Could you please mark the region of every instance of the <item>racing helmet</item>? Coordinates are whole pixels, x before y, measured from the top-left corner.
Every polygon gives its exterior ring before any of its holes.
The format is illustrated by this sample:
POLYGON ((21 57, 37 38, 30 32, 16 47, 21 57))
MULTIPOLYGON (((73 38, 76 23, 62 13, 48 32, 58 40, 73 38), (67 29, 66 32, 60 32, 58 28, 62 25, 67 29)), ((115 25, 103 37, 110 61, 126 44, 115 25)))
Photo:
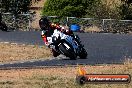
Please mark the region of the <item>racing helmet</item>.
POLYGON ((50 26, 50 22, 48 18, 46 17, 42 17, 39 21, 39 25, 42 30, 48 30, 50 26))

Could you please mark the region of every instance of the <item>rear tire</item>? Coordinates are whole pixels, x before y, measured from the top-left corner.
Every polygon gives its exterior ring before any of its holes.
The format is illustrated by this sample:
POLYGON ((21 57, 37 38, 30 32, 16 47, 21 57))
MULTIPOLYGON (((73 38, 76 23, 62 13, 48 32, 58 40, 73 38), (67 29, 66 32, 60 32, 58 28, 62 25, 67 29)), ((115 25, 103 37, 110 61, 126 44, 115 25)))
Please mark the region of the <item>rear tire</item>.
POLYGON ((76 60, 76 56, 77 57, 73 50, 71 48, 67 50, 65 46, 62 44, 58 46, 60 47, 59 48, 61 52, 63 52, 64 55, 68 57, 72 60, 76 60))

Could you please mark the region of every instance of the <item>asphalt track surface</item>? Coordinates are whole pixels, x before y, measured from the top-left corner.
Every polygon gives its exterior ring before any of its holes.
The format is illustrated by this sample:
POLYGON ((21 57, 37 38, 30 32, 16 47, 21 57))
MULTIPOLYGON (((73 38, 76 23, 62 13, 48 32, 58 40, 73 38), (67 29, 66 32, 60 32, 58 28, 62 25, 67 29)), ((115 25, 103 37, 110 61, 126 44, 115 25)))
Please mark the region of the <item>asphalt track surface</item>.
MULTIPOLYGON (((132 35, 128 34, 115 34, 97 33, 92 33, 94 34, 88 33, 76 33, 74 34, 78 34, 88 53, 87 59, 83 59, 71 60, 68 58, 61 56, 56 57, 58 58, 51 58, 48 60, 40 59, 40 60, 22 61, 12 63, 0 64, 0 68, 7 67, 27 67, 44 66, 58 66, 71 65, 84 64, 82 65, 89 64, 87 65, 105 64, 109 64, 120 63, 124 62, 126 56, 126 58, 128 58, 132 59, 132 35)), ((44 44, 40 36, 41 31, 33 32, 35 31, 25 32, 20 31, 10 32, 6 32, 0 31, 0 42, 9 42, 14 43, 38 45, 42 46, 44 44)))

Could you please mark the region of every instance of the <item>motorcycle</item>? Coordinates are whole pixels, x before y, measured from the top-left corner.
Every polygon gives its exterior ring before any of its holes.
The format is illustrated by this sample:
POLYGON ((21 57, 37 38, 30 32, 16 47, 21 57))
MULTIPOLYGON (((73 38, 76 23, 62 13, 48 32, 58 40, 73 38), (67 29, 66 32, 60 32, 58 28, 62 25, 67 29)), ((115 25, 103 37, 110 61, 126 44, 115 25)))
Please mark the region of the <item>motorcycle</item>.
POLYGON ((81 59, 85 59, 87 57, 87 53, 85 49, 84 50, 84 45, 82 45, 80 39, 77 35, 73 36, 67 35, 61 32, 56 29, 51 37, 47 37, 47 39, 50 44, 50 48, 54 48, 55 49, 57 53, 65 55, 65 56, 71 58, 69 59, 75 60, 77 57, 78 55, 81 59))

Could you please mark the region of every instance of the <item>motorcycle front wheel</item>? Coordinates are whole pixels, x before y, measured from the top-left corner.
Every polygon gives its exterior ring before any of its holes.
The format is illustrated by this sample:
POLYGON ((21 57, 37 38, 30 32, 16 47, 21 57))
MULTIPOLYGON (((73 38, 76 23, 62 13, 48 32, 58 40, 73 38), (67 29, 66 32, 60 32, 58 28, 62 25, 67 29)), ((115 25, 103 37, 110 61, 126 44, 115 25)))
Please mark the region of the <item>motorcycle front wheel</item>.
POLYGON ((72 60, 76 60, 77 57, 73 50, 70 48, 68 50, 64 44, 60 44, 59 47, 59 49, 62 53, 63 54, 68 57, 72 60))

